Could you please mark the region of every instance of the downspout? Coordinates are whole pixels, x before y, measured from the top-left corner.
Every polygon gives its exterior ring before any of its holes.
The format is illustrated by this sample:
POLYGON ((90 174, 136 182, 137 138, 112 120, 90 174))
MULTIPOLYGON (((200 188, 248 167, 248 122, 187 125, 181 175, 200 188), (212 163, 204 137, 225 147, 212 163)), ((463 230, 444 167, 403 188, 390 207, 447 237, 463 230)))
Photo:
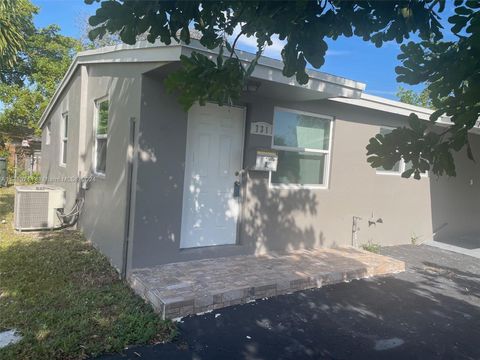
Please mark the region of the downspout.
POLYGON ((131 117, 129 123, 130 127, 129 136, 129 141, 127 151, 127 156, 126 201, 126 207, 124 225, 125 223, 122 256, 122 260, 121 279, 125 280, 127 276, 128 266, 129 238, 130 240, 130 228, 132 201, 132 191, 134 191, 132 184, 134 165, 134 161, 136 154, 136 144, 137 122, 135 117, 131 117))

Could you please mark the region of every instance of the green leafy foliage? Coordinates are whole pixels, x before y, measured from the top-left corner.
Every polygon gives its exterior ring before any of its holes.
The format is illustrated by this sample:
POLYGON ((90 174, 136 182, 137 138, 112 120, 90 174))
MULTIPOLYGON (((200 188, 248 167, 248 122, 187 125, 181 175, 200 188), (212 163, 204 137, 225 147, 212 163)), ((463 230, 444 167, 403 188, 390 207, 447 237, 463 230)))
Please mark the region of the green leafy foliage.
POLYGON ((41 178, 41 174, 38 172, 32 172, 31 175, 28 171, 24 170, 17 174, 17 182, 20 183, 30 185, 36 184, 40 183, 41 178))
POLYGON ((0 84, 0 99, 4 104, 5 107, 0 115, 0 129, 4 132, 20 137, 28 135, 35 131, 37 121, 48 101, 40 92, 18 85, 10 85, 0 84))
POLYGON ((181 56, 182 69, 174 73, 167 78, 165 82, 168 92, 181 91, 180 101, 185 110, 188 110, 196 101, 203 105, 208 101, 214 101, 221 105, 233 105, 233 99, 238 99, 241 95, 244 85, 244 79, 248 78, 247 73, 252 71, 256 61, 252 62, 246 69, 239 59, 234 57, 223 59, 223 51, 220 52, 216 62, 212 61, 206 56, 197 52, 192 53, 191 57, 181 56), (224 86, 225 82, 231 86, 224 86))
POLYGON ((381 249, 381 245, 374 243, 370 241, 368 243, 361 245, 362 249, 366 251, 368 251, 374 253, 379 253, 381 249))
POLYGON ((302 0, 285 2, 277 1, 197 1, 85 0, 86 3, 101 2, 100 6, 88 22, 94 27, 90 32, 91 39, 100 38, 109 33, 116 33, 126 44, 134 44, 141 34, 150 42, 158 40, 166 44, 176 41, 190 42, 190 26, 201 34, 200 43, 208 49, 225 48, 231 53, 224 62, 215 62, 192 54, 189 60, 182 58, 183 68, 169 79, 169 88, 181 91, 179 98, 184 107, 191 106, 195 101, 204 102, 208 100, 231 103, 239 99, 243 86, 254 69, 242 70, 240 61, 234 57, 237 38, 230 44, 226 39, 238 32, 238 36, 257 37, 257 54, 261 54, 266 46, 272 44, 272 38, 275 34, 281 40, 285 40, 285 45, 281 52, 284 65, 283 74, 288 77, 295 77, 298 83, 305 84, 310 80, 306 70, 307 63, 318 69, 323 65, 327 48, 326 38, 336 39, 340 36, 357 36, 380 47, 386 41, 396 41, 400 43, 415 33, 422 39, 441 39, 441 29, 436 11, 443 11, 444 0, 402 1, 313 1, 302 0), (223 80, 227 70, 232 72, 228 81, 223 80), (207 74, 213 77, 204 83, 207 74), (202 74, 199 79, 194 74, 202 74))
POLYGON ((396 94, 397 97, 401 102, 413 105, 432 109, 433 107, 430 98, 430 92, 427 88, 418 93, 413 90, 409 89, 405 89, 404 87, 400 86, 396 94))
POLYGON ((122 42, 117 34, 106 34, 101 38, 89 39, 89 33, 93 28, 88 22, 88 16, 83 15, 79 15, 76 21, 78 30, 80 34, 79 39, 81 46, 83 50, 89 50, 108 46, 112 46, 117 45, 122 43, 122 42))
MULTIPOLYGON (((430 163, 438 162, 438 157, 444 155, 444 149, 440 148, 436 148, 432 145, 437 142, 438 134, 431 132, 429 136, 424 136, 427 129, 427 122, 421 120, 416 116, 412 114, 409 118, 408 127, 396 128, 386 135, 378 134, 370 140, 367 149, 368 161, 373 168, 383 167, 388 170, 392 169, 395 164, 403 158, 406 163, 411 163, 412 167, 405 171, 402 176, 407 178, 413 175, 415 179, 421 179, 421 174, 430 169, 430 163)), ((453 175, 453 173, 448 173, 448 175, 453 175)))
MULTIPOLYGON (((474 158, 469 142, 468 133, 477 123, 480 113, 480 3, 476 1, 468 1, 456 0, 455 5, 455 14, 448 19, 456 41, 436 41, 439 39, 429 39, 416 43, 410 42, 401 47, 402 52, 399 56, 403 66, 397 67, 398 80, 413 85, 427 82, 426 90, 429 94, 429 101, 436 110, 430 118, 432 125, 441 118, 445 121, 451 121, 451 126, 444 128, 431 126, 421 134, 403 127, 382 139, 371 139, 367 149, 368 160, 374 167, 383 162, 389 162, 392 157, 402 156, 411 158, 414 164, 413 175, 421 169, 426 169, 437 175, 447 174, 453 177, 456 173, 453 154, 465 147, 470 160, 474 158)), ((420 121, 416 116, 412 115, 416 122, 420 121)), ((410 172, 403 175, 409 177, 410 172)))
POLYGON ((5 69, 11 70, 18 60, 17 53, 23 49, 25 45, 25 37, 34 30, 32 15, 37 12, 37 8, 28 0, 0 0, 0 80, 5 81, 5 69))
POLYGON ((25 39, 24 49, 17 54, 18 62, 14 70, 10 71, 7 77, 10 81, 0 83, 0 100, 3 104, 3 108, 0 114, 0 131, 19 136, 24 136, 34 133, 37 129, 37 123, 49 100, 66 71, 76 51, 80 50, 80 45, 78 41, 72 38, 60 35, 58 26, 51 25, 45 28, 36 30, 25 39))

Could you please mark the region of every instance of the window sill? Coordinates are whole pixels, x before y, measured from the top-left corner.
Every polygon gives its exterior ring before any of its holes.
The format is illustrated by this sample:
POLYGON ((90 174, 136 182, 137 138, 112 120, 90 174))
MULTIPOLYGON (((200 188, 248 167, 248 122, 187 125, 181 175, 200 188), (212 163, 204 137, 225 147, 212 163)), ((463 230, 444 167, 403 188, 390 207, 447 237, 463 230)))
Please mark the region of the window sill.
POLYGON ((376 174, 379 175, 396 176, 401 176, 401 173, 399 172, 380 171, 376 171, 376 174))
MULTIPOLYGON (((376 175, 378 175, 385 176, 383 175, 390 176, 396 176, 401 177, 401 174, 403 173, 398 172, 394 172, 380 171, 376 171, 376 175)), ((420 174, 421 178, 429 178, 428 173, 426 174, 420 174)))
POLYGON ((270 183, 269 185, 269 189, 278 190, 328 190, 328 186, 326 185, 292 185, 294 184, 288 185, 274 184, 270 183))
POLYGON ((94 177, 100 179, 104 179, 106 178, 106 174, 102 173, 93 172, 94 177))

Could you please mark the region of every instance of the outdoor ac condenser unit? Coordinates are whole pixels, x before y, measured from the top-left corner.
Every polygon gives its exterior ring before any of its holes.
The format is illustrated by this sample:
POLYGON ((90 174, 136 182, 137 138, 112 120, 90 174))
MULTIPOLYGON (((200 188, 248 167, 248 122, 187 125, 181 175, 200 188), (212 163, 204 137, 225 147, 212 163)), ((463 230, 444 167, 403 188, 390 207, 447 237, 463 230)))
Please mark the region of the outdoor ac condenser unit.
POLYGON ((61 222, 56 213, 56 210, 64 208, 65 204, 65 191, 62 187, 47 185, 33 185, 29 186, 16 186, 14 209, 14 228, 21 231, 26 230, 31 230, 52 229, 61 226, 61 222))

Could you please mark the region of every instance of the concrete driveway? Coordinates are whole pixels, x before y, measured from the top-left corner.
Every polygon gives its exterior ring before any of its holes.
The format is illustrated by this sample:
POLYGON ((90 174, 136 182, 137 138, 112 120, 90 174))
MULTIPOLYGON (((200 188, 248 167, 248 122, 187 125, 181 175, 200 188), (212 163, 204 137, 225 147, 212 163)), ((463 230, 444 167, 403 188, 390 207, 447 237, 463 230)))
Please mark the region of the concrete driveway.
POLYGON ((480 359, 480 266, 479 259, 423 245, 383 248, 382 253, 407 262, 407 272, 392 276, 355 281, 297 293, 215 311, 204 315, 187 317, 179 325, 179 335, 177 341, 170 344, 131 348, 123 354, 104 356, 100 359, 104 359, 282 359, 480 359))

